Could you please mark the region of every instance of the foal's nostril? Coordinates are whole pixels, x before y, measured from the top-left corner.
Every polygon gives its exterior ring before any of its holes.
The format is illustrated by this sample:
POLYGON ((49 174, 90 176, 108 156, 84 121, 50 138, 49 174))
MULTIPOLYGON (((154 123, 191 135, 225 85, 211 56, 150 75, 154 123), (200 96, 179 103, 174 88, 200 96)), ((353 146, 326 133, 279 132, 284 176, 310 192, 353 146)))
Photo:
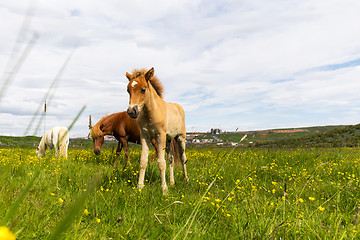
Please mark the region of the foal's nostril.
POLYGON ((94 149, 94 153, 97 155, 100 155, 100 151, 101 153, 100 149, 96 149, 95 151, 94 149))
POLYGON ((136 118, 138 116, 139 112, 138 106, 137 105, 133 107, 129 107, 127 110, 128 115, 132 118, 136 118))

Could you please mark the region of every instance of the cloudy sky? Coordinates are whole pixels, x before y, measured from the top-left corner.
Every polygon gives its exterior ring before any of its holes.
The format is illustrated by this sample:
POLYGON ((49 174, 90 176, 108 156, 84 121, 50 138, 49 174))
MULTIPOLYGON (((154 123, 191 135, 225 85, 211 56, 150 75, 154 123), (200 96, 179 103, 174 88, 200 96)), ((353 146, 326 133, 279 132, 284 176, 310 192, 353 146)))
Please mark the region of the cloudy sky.
MULTIPOLYGON (((125 73, 137 68, 154 68, 157 76, 165 86, 165 101, 181 103, 186 113, 187 131, 209 131, 212 127, 230 131, 239 130, 255 130, 275 128, 346 124, 356 124, 360 122, 360 1, 356 0, 305 0, 301 1, 287 0, 178 0, 134 1, 110 0, 99 1, 91 0, 48 0, 24 1, 2 0, 0 4, 0 65, 2 94, 0 98, 0 135, 22 136, 46 96, 48 103, 46 116, 35 134, 41 136, 45 129, 57 125, 69 126, 84 105, 85 110, 71 131, 70 137, 86 136, 88 132, 88 116, 91 115, 94 123, 107 114, 126 110, 128 105, 127 81, 125 73)), ((33 135, 40 119, 38 115, 27 135, 33 135)))

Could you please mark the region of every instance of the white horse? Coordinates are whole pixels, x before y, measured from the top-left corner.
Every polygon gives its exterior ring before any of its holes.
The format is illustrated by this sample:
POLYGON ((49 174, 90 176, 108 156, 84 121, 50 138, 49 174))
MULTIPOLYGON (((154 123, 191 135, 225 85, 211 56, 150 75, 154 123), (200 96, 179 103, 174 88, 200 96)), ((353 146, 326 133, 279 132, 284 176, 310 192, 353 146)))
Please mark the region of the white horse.
POLYGON ((58 157, 60 152, 60 156, 68 157, 67 156, 67 151, 69 143, 69 136, 67 127, 57 126, 46 131, 40 142, 39 146, 37 148, 36 152, 39 157, 44 157, 46 153, 46 149, 55 149, 55 156, 58 157))

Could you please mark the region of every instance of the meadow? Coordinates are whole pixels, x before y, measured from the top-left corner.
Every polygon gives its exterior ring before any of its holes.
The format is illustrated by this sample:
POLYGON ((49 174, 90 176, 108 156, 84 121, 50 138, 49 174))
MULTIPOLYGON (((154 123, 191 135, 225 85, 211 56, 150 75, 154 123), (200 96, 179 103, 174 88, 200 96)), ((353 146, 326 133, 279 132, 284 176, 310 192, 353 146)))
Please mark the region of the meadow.
POLYGON ((100 156, 95 156, 91 148, 69 149, 69 157, 56 159, 52 152, 44 158, 37 158, 33 149, 21 148, 0 149, 0 215, 2 219, 2 225, 8 226, 18 239, 281 239, 355 239, 359 237, 358 215, 360 207, 359 178, 360 148, 286 149, 214 148, 213 147, 187 149, 189 184, 183 181, 182 169, 180 165, 175 166, 175 186, 169 186, 168 194, 163 197, 160 185, 160 175, 156 162, 148 164, 145 187, 140 191, 137 186, 140 152, 140 148, 132 145, 130 151, 131 165, 123 169, 125 159, 122 154, 118 166, 113 166, 114 154, 110 147, 104 149, 100 156))

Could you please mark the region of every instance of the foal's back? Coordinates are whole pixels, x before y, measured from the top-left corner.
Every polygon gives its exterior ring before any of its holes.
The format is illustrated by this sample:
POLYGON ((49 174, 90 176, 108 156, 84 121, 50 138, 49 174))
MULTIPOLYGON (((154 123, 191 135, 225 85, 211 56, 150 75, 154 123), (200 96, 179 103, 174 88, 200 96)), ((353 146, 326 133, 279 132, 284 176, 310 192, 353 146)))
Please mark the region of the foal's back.
POLYGON ((50 143, 51 143, 52 147, 53 147, 61 141, 68 141, 68 129, 65 127, 61 126, 57 126, 52 128, 48 131, 47 132, 47 142, 50 143))

